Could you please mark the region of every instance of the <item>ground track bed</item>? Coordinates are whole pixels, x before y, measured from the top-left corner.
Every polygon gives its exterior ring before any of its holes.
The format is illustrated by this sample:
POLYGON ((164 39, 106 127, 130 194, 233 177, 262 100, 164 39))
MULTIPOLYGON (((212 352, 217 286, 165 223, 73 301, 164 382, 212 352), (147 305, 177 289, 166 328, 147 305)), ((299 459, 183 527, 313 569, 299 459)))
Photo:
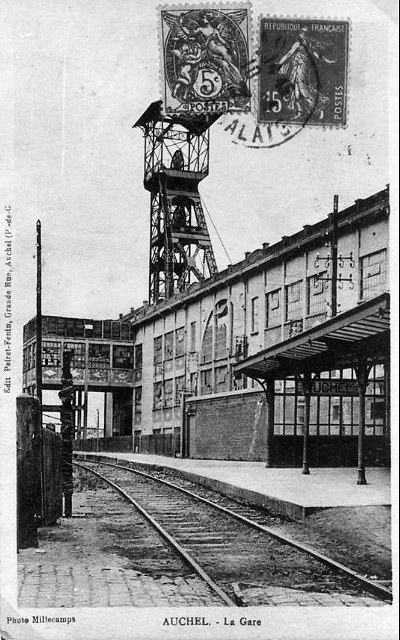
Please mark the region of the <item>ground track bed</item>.
MULTIPOLYGON (((341 605, 346 606, 376 606, 382 603, 382 594, 367 593, 365 587, 353 576, 344 573, 315 557, 249 525, 228 513, 217 511, 212 505, 201 502, 173 487, 162 484, 154 479, 120 466, 98 462, 94 463, 85 461, 84 466, 98 472, 108 478, 136 500, 210 577, 237 606, 284 606, 288 605, 311 606, 341 605)), ((243 504, 204 488, 196 486, 195 493, 265 527, 283 520, 280 517, 243 504)), ((173 483, 185 488, 193 489, 193 484, 181 479, 174 478, 173 483)), ((151 474, 160 478, 165 476, 164 472, 156 471, 151 474)), ((83 470, 78 473, 91 473, 83 470)))

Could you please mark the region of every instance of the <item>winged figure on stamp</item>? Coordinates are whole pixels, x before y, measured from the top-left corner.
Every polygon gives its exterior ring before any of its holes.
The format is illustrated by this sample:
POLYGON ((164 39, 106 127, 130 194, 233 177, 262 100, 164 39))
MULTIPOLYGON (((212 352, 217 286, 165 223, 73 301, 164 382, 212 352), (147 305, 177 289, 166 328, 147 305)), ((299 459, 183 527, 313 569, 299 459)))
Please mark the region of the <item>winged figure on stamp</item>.
POLYGON ((241 95, 247 95, 247 89, 246 78, 240 70, 240 59, 237 40, 238 36, 233 26, 241 24, 246 17, 247 10, 239 10, 222 12, 218 11, 195 11, 183 12, 178 15, 167 11, 163 12, 163 18, 170 28, 170 37, 174 44, 172 51, 177 69, 176 78, 173 88, 172 94, 175 98, 186 100, 193 89, 198 96, 200 94, 195 85, 200 69, 213 69, 217 74, 213 77, 209 76, 203 81, 200 95, 204 98, 211 98, 223 88, 230 96, 241 95))

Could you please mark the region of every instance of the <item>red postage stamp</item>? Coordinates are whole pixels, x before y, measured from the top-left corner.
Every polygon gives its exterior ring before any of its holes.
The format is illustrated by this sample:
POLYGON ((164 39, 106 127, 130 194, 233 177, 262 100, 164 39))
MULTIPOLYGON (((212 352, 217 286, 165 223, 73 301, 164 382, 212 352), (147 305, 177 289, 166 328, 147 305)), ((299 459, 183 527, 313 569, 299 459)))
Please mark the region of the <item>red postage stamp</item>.
POLYGON ((304 19, 287 19, 264 17, 260 23, 259 122, 311 125, 342 126, 346 125, 349 25, 347 21, 304 19))
POLYGON ((160 11, 162 67, 162 85, 165 109, 166 113, 182 113, 193 116, 206 113, 221 113, 229 110, 238 111, 250 111, 251 94, 248 75, 249 59, 249 14, 248 5, 233 5, 211 8, 207 4, 199 7, 164 8, 160 11))

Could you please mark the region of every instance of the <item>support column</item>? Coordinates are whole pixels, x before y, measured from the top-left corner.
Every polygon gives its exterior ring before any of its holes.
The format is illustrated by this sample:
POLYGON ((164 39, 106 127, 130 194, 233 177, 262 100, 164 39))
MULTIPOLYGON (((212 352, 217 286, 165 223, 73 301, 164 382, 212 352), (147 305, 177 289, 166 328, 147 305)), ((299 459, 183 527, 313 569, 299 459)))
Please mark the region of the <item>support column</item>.
POLYGON ((82 437, 81 428, 82 430, 82 393, 81 389, 78 389, 77 394, 77 437, 80 441, 82 437))
POLYGON ((88 388, 86 383, 85 382, 84 390, 84 394, 83 415, 83 439, 86 440, 87 438, 87 433, 88 411, 88 388))
POLYGON ((107 415, 107 392, 104 392, 103 396, 104 400, 103 405, 103 425, 104 423, 103 432, 103 438, 107 437, 106 436, 107 415))
POLYGON ((365 427, 365 389, 359 383, 359 422, 358 445, 358 472, 357 485, 363 485, 367 484, 365 474, 365 453, 364 449, 365 427))
POLYGON ((357 364, 354 368, 356 375, 358 384, 359 412, 358 452, 358 459, 357 463, 358 471, 357 485, 366 485, 367 483, 365 475, 365 396, 370 368, 367 364, 366 360, 360 357, 357 364))
POLYGON ((266 405, 266 413, 267 411, 266 420, 266 462, 265 467, 269 468, 273 467, 272 453, 273 449, 274 424, 275 412, 275 384, 274 380, 267 380, 265 391, 266 405))
POLYGON ((104 437, 112 437, 113 427, 113 392, 107 392, 105 402, 105 416, 104 433, 104 437))
POLYGON ((303 438, 303 451, 302 474, 305 475, 310 475, 309 466, 309 453, 308 448, 309 434, 310 412, 310 404, 311 382, 311 373, 305 372, 303 376, 303 380, 304 404, 304 415, 303 438))
POLYGON ((186 424, 187 420, 186 411, 186 399, 185 392, 181 392, 181 417, 180 440, 180 455, 181 459, 185 457, 186 441, 186 424))

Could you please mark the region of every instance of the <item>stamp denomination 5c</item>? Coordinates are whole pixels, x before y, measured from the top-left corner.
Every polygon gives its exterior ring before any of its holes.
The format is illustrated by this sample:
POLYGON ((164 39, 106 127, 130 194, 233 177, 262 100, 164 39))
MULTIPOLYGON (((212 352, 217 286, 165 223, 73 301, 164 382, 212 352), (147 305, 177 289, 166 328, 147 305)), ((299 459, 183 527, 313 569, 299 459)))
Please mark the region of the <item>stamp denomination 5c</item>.
POLYGON ((251 95, 248 75, 249 59, 249 18, 247 5, 224 5, 220 8, 201 7, 163 8, 161 12, 162 79, 164 103, 166 113, 182 113, 195 116, 200 114, 233 111, 249 111, 251 95))
POLYGON ((310 19, 286 19, 264 17, 260 23, 260 67, 259 90, 259 122, 311 125, 344 126, 346 122, 349 23, 345 21, 334 21, 310 19))

